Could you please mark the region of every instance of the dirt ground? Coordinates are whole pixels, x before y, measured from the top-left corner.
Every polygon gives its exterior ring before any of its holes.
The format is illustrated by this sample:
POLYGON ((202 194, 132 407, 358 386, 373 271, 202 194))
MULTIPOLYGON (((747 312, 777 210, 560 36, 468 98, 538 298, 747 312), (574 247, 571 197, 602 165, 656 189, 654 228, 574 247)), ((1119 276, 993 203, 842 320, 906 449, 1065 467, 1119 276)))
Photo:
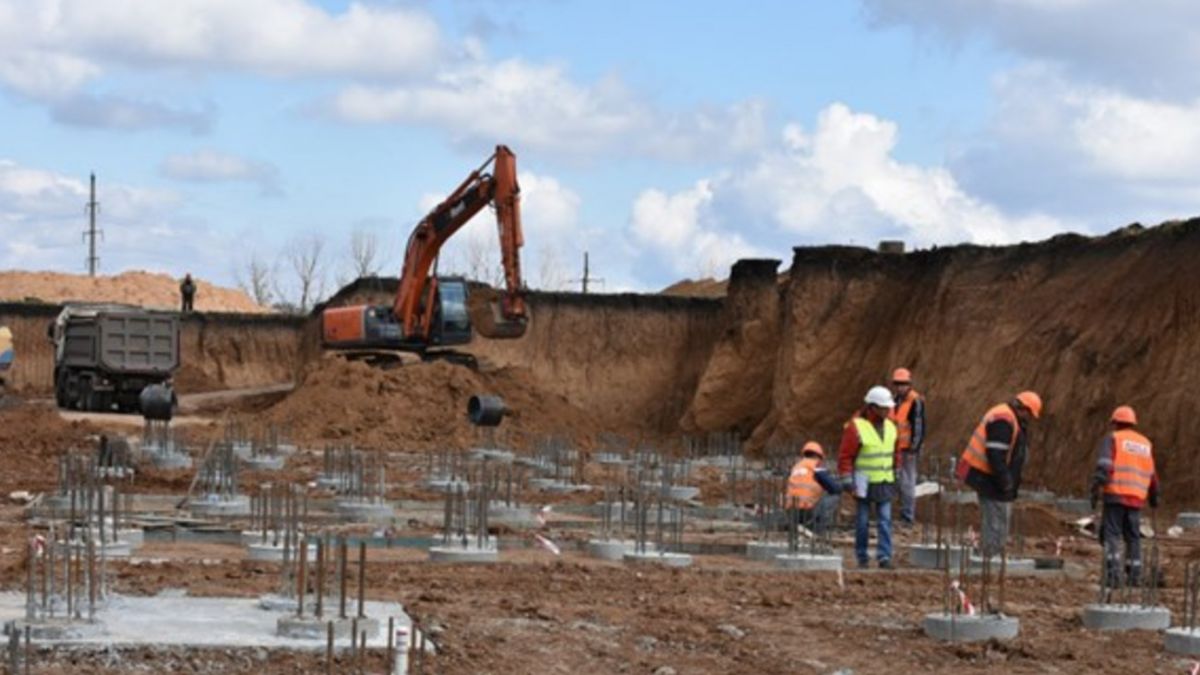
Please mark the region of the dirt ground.
MULTIPOLYGON (((55 272, 3 271, 0 276, 0 301, 17 301, 32 300, 51 303, 71 301, 102 302, 117 302, 149 307, 177 309, 180 304, 179 285, 183 277, 174 278, 166 274, 141 271, 128 271, 112 276, 103 275, 95 277, 55 272)), ((202 312, 215 311, 256 313, 271 311, 256 304, 243 291, 220 287, 194 277, 196 285, 195 309, 202 312)))

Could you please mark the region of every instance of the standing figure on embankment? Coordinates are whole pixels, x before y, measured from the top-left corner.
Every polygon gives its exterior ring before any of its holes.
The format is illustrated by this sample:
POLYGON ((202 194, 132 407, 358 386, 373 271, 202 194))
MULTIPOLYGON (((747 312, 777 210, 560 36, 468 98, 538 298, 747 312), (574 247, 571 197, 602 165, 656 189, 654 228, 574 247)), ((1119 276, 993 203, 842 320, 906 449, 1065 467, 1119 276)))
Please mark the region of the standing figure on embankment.
POLYGON ((869 563, 869 522, 871 510, 875 509, 877 521, 877 559, 880 569, 892 569, 892 543, 891 503, 895 492, 897 441, 897 427, 888 415, 895 405, 891 393, 886 387, 876 386, 869 390, 864 400, 865 406, 856 413, 845 426, 839 449, 839 473, 842 477, 843 490, 852 490, 856 501, 855 550, 858 566, 865 569, 869 563))
POLYGON ((1156 509, 1158 501, 1158 483, 1151 441, 1135 429, 1137 422, 1136 412, 1130 406, 1122 405, 1114 410, 1110 418, 1111 431, 1103 437, 1099 447, 1097 463, 1091 486, 1091 502, 1093 510, 1103 496, 1103 508, 1099 538, 1104 550, 1105 587, 1110 591, 1121 587, 1121 566, 1120 544, 1124 541, 1124 567, 1125 581, 1128 586, 1137 586, 1140 582, 1142 565, 1140 543, 1140 511, 1147 503, 1156 509))
POLYGON ((910 526, 915 523, 915 491, 917 479, 920 453, 926 433, 924 397, 913 388, 911 372, 906 368, 895 368, 892 377, 892 391, 896 405, 889 417, 897 426, 898 468, 898 480, 900 496, 900 523, 910 526))

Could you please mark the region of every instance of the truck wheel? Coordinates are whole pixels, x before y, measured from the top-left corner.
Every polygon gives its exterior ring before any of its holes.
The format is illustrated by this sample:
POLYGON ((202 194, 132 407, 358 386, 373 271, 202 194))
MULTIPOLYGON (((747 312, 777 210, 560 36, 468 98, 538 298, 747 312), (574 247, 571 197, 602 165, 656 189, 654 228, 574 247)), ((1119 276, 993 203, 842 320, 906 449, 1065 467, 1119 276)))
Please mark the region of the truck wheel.
POLYGON ((92 390, 90 378, 84 378, 80 380, 79 389, 79 395, 77 401, 79 410, 84 412, 93 410, 95 396, 92 390))

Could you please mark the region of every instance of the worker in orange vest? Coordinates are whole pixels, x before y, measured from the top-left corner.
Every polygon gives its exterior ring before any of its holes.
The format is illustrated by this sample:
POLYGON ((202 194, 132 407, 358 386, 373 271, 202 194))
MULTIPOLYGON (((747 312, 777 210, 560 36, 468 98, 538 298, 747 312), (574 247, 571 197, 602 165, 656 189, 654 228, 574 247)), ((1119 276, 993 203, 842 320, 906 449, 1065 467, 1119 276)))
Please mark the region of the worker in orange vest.
POLYGON ((898 478, 900 497, 900 522, 911 526, 915 521, 915 490, 918 472, 919 456, 925 436, 925 398, 913 388, 911 372, 906 368, 895 368, 892 377, 892 390, 896 405, 889 416, 897 426, 898 478))
POLYGON ((1123 405, 1114 410, 1110 417, 1111 432, 1105 435, 1100 444, 1097 464, 1092 483, 1091 498, 1093 510, 1099 500, 1103 497, 1103 510, 1099 536, 1104 549, 1107 589, 1119 588, 1121 567, 1120 542, 1124 540, 1126 582, 1131 586, 1137 586, 1141 576, 1140 525, 1139 521, 1140 511, 1148 502, 1152 509, 1158 506, 1158 484, 1151 441, 1135 429, 1137 422, 1136 412, 1129 406, 1123 405))
POLYGON ((1009 402, 993 406, 983 417, 975 429, 956 467, 957 477, 978 494, 981 517, 981 552, 986 559, 1001 554, 1007 540, 1012 504, 1019 492, 1023 467, 1028 451, 1028 427, 1032 419, 1040 418, 1043 406, 1039 394, 1024 390, 1009 402))
POLYGON ((841 486, 825 465, 825 453, 820 444, 814 441, 807 441, 802 448, 800 459, 793 465, 788 480, 785 504, 787 509, 799 512, 794 522, 804 523, 814 532, 820 532, 827 524, 826 519, 822 517, 821 500, 827 494, 840 494, 841 486))

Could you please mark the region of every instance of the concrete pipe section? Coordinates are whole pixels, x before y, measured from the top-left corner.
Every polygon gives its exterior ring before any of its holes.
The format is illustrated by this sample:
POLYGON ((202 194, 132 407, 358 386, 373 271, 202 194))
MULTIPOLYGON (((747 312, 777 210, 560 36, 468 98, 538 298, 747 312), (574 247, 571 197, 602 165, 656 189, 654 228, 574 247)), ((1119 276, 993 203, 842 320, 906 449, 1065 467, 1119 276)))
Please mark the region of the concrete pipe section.
POLYGON ((1011 640, 1019 634, 1019 619, 1000 614, 971 615, 936 612, 924 616, 923 627, 925 634, 934 639, 950 642, 971 642, 993 640, 1011 640))
POLYGON ((508 411, 503 400, 499 396, 489 395, 473 395, 468 402, 467 415, 470 422, 475 426, 494 427, 499 425, 508 411))
POLYGON ((1192 656, 1200 656, 1200 628, 1175 627, 1166 629, 1164 633, 1164 650, 1176 654, 1192 656))
POLYGON ((788 570, 799 571, 839 571, 843 569, 843 561, 841 555, 829 554, 825 555, 819 554, 800 553, 794 554, 785 553, 776 556, 774 560, 777 567, 788 570))
POLYGON ((1148 606, 1125 604, 1093 604, 1083 607, 1082 620, 1086 628, 1097 630, 1162 630, 1170 627, 1171 617, 1170 609, 1160 606, 1148 606))

